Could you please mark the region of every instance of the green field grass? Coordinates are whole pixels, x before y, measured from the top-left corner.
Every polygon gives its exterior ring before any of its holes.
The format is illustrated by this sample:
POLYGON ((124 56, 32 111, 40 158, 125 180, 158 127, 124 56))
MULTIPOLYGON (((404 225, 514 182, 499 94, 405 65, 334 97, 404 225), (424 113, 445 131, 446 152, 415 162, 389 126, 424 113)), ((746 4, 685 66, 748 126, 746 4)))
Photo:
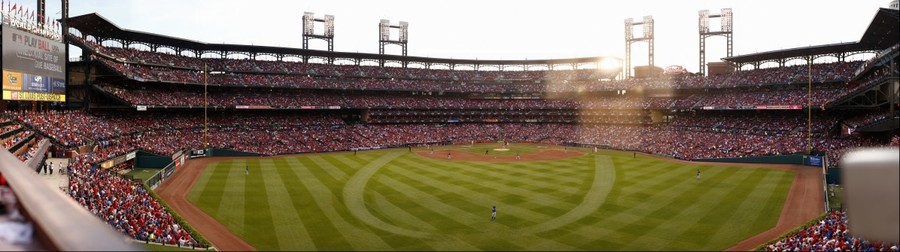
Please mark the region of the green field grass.
POLYGON ((189 193, 188 199, 259 250, 721 250, 775 225, 793 178, 793 171, 775 169, 686 164, 645 157, 632 158, 631 153, 605 151, 563 160, 499 163, 436 160, 421 157, 404 149, 372 151, 291 156, 273 158, 228 160, 209 165, 189 193), (489 222, 491 204, 498 207, 498 221, 489 222), (697 168, 702 170, 701 179, 695 179, 697 168), (244 166, 249 166, 250 174, 245 176, 244 166))
POLYGON ((140 179, 141 181, 145 181, 152 176, 159 172, 162 169, 156 168, 136 168, 131 171, 125 174, 132 176, 136 179, 140 179))

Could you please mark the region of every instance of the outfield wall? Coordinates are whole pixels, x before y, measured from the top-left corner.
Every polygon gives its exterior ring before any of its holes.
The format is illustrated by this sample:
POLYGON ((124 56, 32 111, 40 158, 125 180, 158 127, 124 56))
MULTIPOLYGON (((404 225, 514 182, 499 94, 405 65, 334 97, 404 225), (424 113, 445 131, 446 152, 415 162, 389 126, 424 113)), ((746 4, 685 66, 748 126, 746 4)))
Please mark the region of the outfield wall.
POLYGON ((142 151, 137 151, 134 166, 140 168, 164 168, 173 161, 171 157, 166 156, 162 156, 142 151))
MULTIPOLYGON (((797 154, 785 155, 779 155, 756 157, 719 158, 701 159, 696 159, 692 161, 711 162, 742 163, 779 164, 783 164, 804 165, 818 167, 822 167, 825 161, 824 158, 825 154, 824 152, 814 151, 812 155, 797 154)), ((587 148, 598 148, 608 150, 616 150, 633 152, 637 152, 668 158, 685 160, 682 158, 664 154, 652 153, 647 153, 641 150, 624 149, 614 148, 610 146, 580 143, 564 143, 560 145, 587 148)))
POLYGON ((802 155, 794 154, 792 155, 781 155, 757 157, 727 158, 701 159, 697 159, 694 161, 709 162, 718 162, 741 163, 756 163, 779 164, 786 164, 803 165, 821 167, 822 165, 822 156, 812 155, 802 155))
POLYGON ((228 149, 210 148, 205 150, 208 152, 208 156, 262 156, 261 154, 248 152, 244 152, 228 149))

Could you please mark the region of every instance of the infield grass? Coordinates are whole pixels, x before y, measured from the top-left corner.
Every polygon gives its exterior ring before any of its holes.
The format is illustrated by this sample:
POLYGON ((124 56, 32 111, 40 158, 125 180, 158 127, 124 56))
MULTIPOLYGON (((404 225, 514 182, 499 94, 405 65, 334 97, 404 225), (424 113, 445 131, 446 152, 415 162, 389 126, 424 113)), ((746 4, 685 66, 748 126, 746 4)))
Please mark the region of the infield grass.
MULTIPOLYGON (((631 153, 606 151, 560 160, 497 163, 429 159, 403 149, 337 153, 227 160, 209 165, 191 190, 188 199, 259 250, 722 250, 776 225, 795 172, 785 170, 681 163, 646 157, 633 158, 631 153), (489 222, 491 205, 498 206, 497 222, 489 222), (701 169, 701 179, 695 179, 697 169, 701 169), (245 166, 249 166, 250 174, 245 176, 245 166)), ((514 145, 518 148, 540 149, 532 145, 514 145)))
POLYGON ((518 153, 522 155, 526 154, 539 152, 545 149, 553 148, 551 147, 542 145, 520 144, 513 144, 506 146, 496 143, 492 143, 488 144, 479 144, 461 147, 451 147, 451 148, 475 154, 484 155, 487 150, 487 156, 510 156, 518 153), (498 151, 494 149, 506 148, 506 151, 498 151))

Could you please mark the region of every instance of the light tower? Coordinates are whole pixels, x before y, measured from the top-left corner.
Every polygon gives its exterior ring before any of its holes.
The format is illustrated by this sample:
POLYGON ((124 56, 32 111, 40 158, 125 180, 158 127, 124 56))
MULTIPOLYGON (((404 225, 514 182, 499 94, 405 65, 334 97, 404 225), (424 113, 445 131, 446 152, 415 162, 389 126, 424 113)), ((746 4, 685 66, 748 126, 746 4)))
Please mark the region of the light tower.
POLYGON ((699 64, 700 73, 705 76, 706 72, 706 57, 705 53, 706 41, 705 43, 706 38, 714 36, 725 36, 727 40, 727 57, 731 57, 733 53, 733 43, 732 24, 733 16, 731 8, 723 8, 720 15, 710 15, 708 10, 699 10, 699 57, 700 61, 699 64), (710 18, 720 18, 721 23, 721 27, 720 31, 710 31, 709 22, 710 18))
POLYGON ((39 26, 43 26, 45 22, 46 18, 46 0, 37 0, 37 12, 38 22, 39 26))
MULTIPOLYGON (((379 23, 379 54, 385 54, 385 46, 392 44, 399 45, 402 49, 402 55, 407 57, 408 24, 408 23, 404 21, 400 21, 398 25, 391 25, 389 20, 385 19, 381 19, 379 23), (390 38, 390 28, 398 29, 398 37, 395 41, 390 38)), ((385 62, 384 60, 379 60, 379 64, 383 67, 385 62)), ((407 63, 404 60, 401 66, 406 67, 407 63)))
POLYGON ((302 40, 303 40, 302 49, 308 49, 308 43, 310 39, 318 39, 325 40, 328 44, 327 51, 333 51, 334 27, 334 15, 325 15, 323 19, 315 18, 314 13, 310 12, 304 12, 302 20, 303 35, 302 40), (320 34, 315 33, 315 22, 320 22, 324 23, 324 32, 320 34))
POLYGON ((381 19, 379 25, 379 54, 385 54, 385 46, 392 44, 399 45, 402 49, 402 55, 405 56, 407 55, 408 27, 408 23, 404 21, 400 21, 398 25, 391 25, 389 20, 381 19), (390 29, 393 28, 398 29, 399 33, 399 38, 395 40, 390 39, 390 29))
POLYGON ((632 43, 646 41, 648 42, 648 62, 650 66, 654 66, 654 33, 653 29, 654 23, 652 16, 644 16, 642 22, 636 22, 631 18, 625 19, 625 37, 626 43, 625 68, 625 78, 631 78, 631 49, 632 43), (643 25, 643 36, 635 38, 633 33, 633 25, 643 25))

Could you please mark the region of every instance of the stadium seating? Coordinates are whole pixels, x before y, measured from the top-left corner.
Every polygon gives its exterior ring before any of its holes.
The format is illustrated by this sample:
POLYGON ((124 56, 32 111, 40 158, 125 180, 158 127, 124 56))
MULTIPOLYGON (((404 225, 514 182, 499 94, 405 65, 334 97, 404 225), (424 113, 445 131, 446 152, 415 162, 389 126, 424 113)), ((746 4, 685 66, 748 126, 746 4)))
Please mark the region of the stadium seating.
POLYGON ((627 89, 670 89, 752 87, 808 82, 811 75, 814 83, 846 82, 864 62, 842 62, 814 64, 811 69, 805 65, 771 68, 736 72, 730 75, 703 77, 687 75, 645 79, 612 80, 616 73, 588 69, 541 71, 487 71, 426 69, 347 65, 305 64, 290 62, 243 59, 205 59, 127 48, 108 47, 74 36, 69 37, 86 49, 93 51, 92 58, 122 75, 138 80, 183 83, 203 83, 203 67, 223 74, 208 75, 208 83, 213 85, 255 87, 325 88, 335 89, 443 91, 464 92, 563 92, 608 91, 627 89))
MULTIPOLYGON (((408 144, 426 144, 505 140, 515 142, 573 143, 605 145, 611 148, 637 150, 688 159, 761 156, 802 152, 808 149, 806 142, 806 122, 795 115, 763 114, 753 117, 724 113, 682 114, 668 125, 642 126, 645 114, 633 111, 602 110, 581 114, 615 119, 601 120, 601 124, 543 123, 451 123, 431 121, 427 123, 405 124, 347 124, 336 115, 246 114, 242 115, 218 114, 211 116, 209 122, 211 146, 269 155, 283 153, 314 152, 349 150, 354 148, 404 146, 408 144)), ((167 156, 178 150, 203 146, 201 114, 158 113, 141 115, 107 114, 92 115, 81 112, 57 112, 12 114, 33 127, 48 132, 64 130, 52 122, 66 121, 71 135, 47 133, 52 137, 80 140, 56 141, 77 145, 95 142, 98 147, 97 162, 138 148, 167 156)), ((814 148, 829 152, 833 164, 837 164, 841 153, 854 147, 888 145, 887 141, 855 136, 843 138, 829 133, 838 122, 837 116, 815 116, 813 121, 814 148)), ((447 113, 458 113, 438 110, 375 110, 371 116, 388 118, 383 122, 391 123, 395 118, 445 118, 447 113)), ((565 112, 556 111, 554 115, 544 114, 547 118, 566 118, 565 112)), ((536 116, 536 112, 512 112, 508 115, 536 116)), ((506 114, 495 113, 496 118, 503 118, 506 114)))
POLYGON ((765 251, 898 251, 897 244, 877 241, 871 241, 861 238, 851 236, 848 227, 846 213, 841 211, 829 211, 822 220, 818 222, 803 228, 797 232, 764 247, 765 251))
POLYGON ((128 235, 132 238, 142 241, 149 241, 186 247, 204 247, 188 232, 177 224, 174 217, 153 197, 137 182, 119 176, 116 172, 130 163, 125 164, 109 169, 104 169, 90 165, 94 161, 101 160, 108 157, 124 154, 116 151, 109 152, 101 151, 106 153, 89 153, 79 157, 69 164, 67 175, 69 179, 68 190, 70 196, 96 216, 117 230, 128 235))
MULTIPOLYGON (((299 108, 305 106, 339 106, 344 108, 445 109, 474 109, 493 108, 516 109, 619 109, 680 108, 723 107, 738 108, 762 106, 804 106, 807 102, 807 90, 791 89, 778 89, 750 92, 700 93, 678 97, 660 97, 614 96, 583 98, 570 97, 555 99, 482 99, 460 96, 361 94, 342 94, 324 93, 296 90, 282 90, 274 93, 269 90, 221 91, 209 93, 206 98, 209 106, 233 107, 238 106, 267 106, 273 108, 299 108)), ((110 95, 120 98, 132 105, 179 106, 203 106, 205 99, 201 90, 187 88, 137 87, 100 83, 96 86, 110 95)), ((811 100, 814 107, 819 107, 827 103, 840 93, 839 89, 832 88, 813 89, 811 100)))

